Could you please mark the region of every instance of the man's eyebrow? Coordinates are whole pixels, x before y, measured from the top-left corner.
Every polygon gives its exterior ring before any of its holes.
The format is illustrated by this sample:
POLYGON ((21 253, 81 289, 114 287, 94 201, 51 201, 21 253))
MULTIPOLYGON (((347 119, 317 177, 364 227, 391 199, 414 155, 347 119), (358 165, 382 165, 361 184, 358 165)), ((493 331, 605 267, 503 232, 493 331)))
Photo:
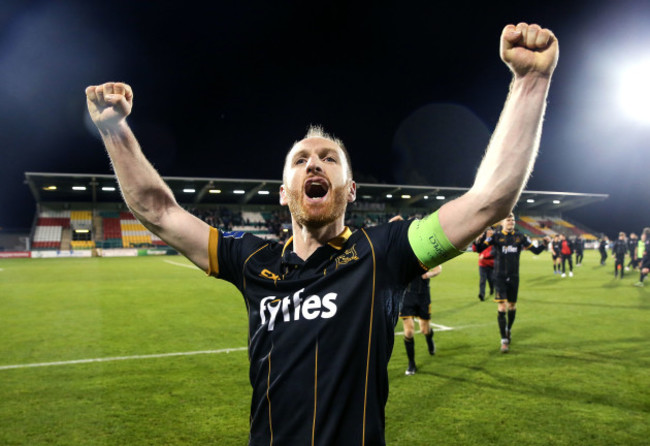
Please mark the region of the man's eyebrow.
MULTIPOLYGON (((323 156, 323 154, 333 155, 339 156, 337 148, 324 146, 315 150, 319 156, 323 156)), ((291 160, 294 160, 302 156, 306 156, 308 153, 308 149, 299 149, 291 156, 291 160)))

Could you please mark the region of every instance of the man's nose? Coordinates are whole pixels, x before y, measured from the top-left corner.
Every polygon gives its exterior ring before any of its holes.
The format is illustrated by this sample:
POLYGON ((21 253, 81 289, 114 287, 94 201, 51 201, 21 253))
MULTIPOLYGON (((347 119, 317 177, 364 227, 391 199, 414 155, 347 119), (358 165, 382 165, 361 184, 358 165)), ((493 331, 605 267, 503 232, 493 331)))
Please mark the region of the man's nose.
POLYGON ((321 172, 322 172, 322 167, 320 158, 318 156, 314 155, 314 156, 309 157, 306 167, 308 173, 321 172))

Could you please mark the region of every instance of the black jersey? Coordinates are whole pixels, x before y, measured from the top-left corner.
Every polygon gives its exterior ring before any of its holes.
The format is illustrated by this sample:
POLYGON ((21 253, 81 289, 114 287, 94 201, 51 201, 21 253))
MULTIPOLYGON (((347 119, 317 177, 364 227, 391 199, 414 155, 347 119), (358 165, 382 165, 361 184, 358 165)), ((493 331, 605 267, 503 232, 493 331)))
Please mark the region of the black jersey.
POLYGON ((250 234, 223 234, 212 228, 210 240, 210 274, 231 282, 242 292, 248 310, 250 377, 252 396, 249 440, 251 445, 341 445, 384 444, 384 412, 388 394, 387 366, 392 350, 401 294, 410 280, 425 272, 408 243, 407 233, 410 222, 405 220, 353 232, 348 231, 316 250, 305 262, 292 252, 290 239, 286 245, 271 243, 250 234))
POLYGON ((577 238, 574 243, 576 253, 583 253, 584 249, 584 245, 585 243, 583 239, 581 238, 577 238))
POLYGON ((515 231, 511 232, 500 231, 484 242, 494 246, 495 256, 494 273, 498 276, 510 277, 519 275, 519 269, 520 255, 521 251, 527 249, 536 254, 543 252, 547 247, 544 245, 534 246, 529 237, 521 233, 515 231))
POLYGON ((628 245, 626 240, 616 239, 612 245, 612 253, 615 257, 624 258, 625 254, 627 254, 628 250, 628 245))
POLYGON ((418 294, 425 294, 429 295, 430 290, 429 285, 430 287, 430 279, 424 279, 420 276, 419 276, 410 281, 405 290, 405 292, 409 293, 418 294))
POLYGON ((559 257, 561 254, 561 241, 559 240, 552 242, 552 248, 553 254, 555 257, 559 257))

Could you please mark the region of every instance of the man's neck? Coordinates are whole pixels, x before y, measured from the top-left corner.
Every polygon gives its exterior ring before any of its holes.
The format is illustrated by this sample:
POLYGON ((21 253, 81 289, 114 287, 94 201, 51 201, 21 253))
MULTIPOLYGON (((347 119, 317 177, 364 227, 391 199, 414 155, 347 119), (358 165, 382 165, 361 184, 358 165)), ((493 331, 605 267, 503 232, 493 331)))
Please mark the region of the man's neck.
POLYGON ((345 227, 343 217, 328 225, 318 228, 310 228, 299 224, 292 218, 293 240, 293 251, 303 260, 307 259, 320 247, 326 244, 331 240, 339 235, 344 231, 345 227))

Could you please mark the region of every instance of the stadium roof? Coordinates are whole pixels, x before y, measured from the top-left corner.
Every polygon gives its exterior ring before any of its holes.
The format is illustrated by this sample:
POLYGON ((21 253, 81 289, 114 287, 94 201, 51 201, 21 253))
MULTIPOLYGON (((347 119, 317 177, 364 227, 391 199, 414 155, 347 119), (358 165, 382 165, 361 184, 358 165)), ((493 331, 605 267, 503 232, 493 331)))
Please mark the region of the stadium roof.
MULTIPOLYGON (((279 180, 180 177, 163 177, 179 202, 184 205, 237 205, 279 205, 279 180)), ((122 201, 115 176, 104 174, 82 174, 25 172, 25 182, 29 187, 37 203, 113 203, 122 201)), ((469 188, 450 187, 357 183, 357 202, 382 203, 393 207, 438 208, 442 203, 456 198, 466 192, 469 188)), ((536 191, 524 190, 517 205, 517 212, 529 212, 535 214, 560 213, 605 200, 610 195, 566 192, 536 191)))

